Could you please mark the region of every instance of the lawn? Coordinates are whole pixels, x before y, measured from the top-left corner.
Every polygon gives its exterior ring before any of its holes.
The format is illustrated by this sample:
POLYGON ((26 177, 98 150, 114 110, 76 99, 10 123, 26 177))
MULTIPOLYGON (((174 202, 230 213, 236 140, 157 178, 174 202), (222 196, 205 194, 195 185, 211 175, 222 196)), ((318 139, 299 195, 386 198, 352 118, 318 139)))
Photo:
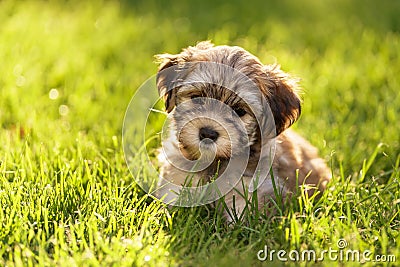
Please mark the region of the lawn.
MULTIPOLYGON (((66 3, 32 1, 22 2, 5 0, 0 3, 0 266, 254 266, 271 264, 270 257, 261 262, 256 255, 262 250, 285 250, 287 259, 291 250, 301 251, 313 250, 319 255, 325 250, 369 252, 371 261, 364 266, 373 266, 378 258, 400 262, 400 122, 400 1, 311 1, 175 1, 168 3, 162 1, 100 2, 70 1, 66 3), (256 55, 265 63, 279 62, 283 69, 301 78, 304 102, 302 116, 293 128, 312 142, 332 167, 334 178, 319 200, 308 199, 300 194, 276 213, 274 217, 254 212, 247 214, 241 223, 231 226, 226 225, 221 214, 209 206, 170 209, 144 192, 136 183, 126 164, 122 142, 122 128, 125 111, 136 89, 157 71, 153 55, 164 52, 177 53, 181 48, 209 38, 217 44, 239 45, 256 55)), ((325 256, 317 265, 359 265, 355 261, 325 256)), ((278 265, 294 263, 280 261, 275 253, 273 264, 278 265)), ((160 127, 156 120, 148 126, 160 127)), ((299 265, 314 263, 300 260, 299 265)), ((380 263, 389 266, 396 262, 380 263)))

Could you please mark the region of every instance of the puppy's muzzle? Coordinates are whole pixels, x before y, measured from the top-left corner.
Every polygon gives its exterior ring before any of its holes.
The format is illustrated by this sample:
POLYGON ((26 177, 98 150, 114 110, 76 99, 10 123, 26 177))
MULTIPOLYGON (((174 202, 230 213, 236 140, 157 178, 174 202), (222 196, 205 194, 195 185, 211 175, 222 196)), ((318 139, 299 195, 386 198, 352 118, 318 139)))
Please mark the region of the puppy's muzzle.
POLYGON ((199 138, 202 142, 204 139, 204 142, 208 143, 212 141, 213 142, 214 142, 218 139, 219 135, 219 133, 211 128, 209 127, 201 127, 199 131, 199 138))

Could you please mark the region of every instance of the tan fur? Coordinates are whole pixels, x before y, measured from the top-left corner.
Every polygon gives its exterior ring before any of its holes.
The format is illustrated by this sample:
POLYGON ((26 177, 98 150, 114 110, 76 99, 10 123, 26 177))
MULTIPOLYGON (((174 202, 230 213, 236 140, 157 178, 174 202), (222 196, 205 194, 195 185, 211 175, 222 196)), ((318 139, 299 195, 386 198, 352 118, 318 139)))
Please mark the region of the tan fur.
MULTIPOLYGON (((236 77, 232 76, 221 68, 205 68, 200 66, 197 70, 198 62, 213 62, 226 65, 246 75, 257 87, 268 104, 275 122, 276 142, 276 149, 272 168, 276 183, 284 196, 296 191, 299 185, 306 184, 322 192, 331 177, 331 172, 323 160, 318 156, 317 149, 293 131, 287 129, 299 118, 301 111, 301 103, 298 93, 297 79, 293 79, 276 65, 264 65, 255 57, 240 47, 216 46, 209 42, 201 42, 197 46, 184 49, 180 54, 175 55, 165 54, 157 56, 160 66, 157 78, 157 84, 160 95, 164 97, 167 112, 171 113, 173 119, 169 138, 164 144, 164 150, 168 151, 169 161, 162 155, 158 158, 162 164, 161 172, 163 176, 169 177, 169 181, 179 185, 183 185, 189 174, 173 166, 170 162, 175 160, 182 161, 179 157, 182 153, 187 159, 198 159, 200 149, 198 137, 198 132, 201 127, 208 127, 219 133, 212 149, 207 147, 210 154, 214 153, 219 164, 219 170, 215 161, 208 168, 193 174, 193 184, 201 184, 209 182, 217 171, 223 171, 236 146, 244 144, 243 137, 251 152, 249 161, 242 180, 246 187, 250 184, 260 157, 262 133, 258 130, 256 118, 247 104, 237 99, 236 94, 241 97, 245 97, 256 107, 262 106, 263 100, 259 99, 236 77), (229 124, 229 112, 222 109, 218 110, 218 106, 201 111, 201 106, 192 101, 193 97, 197 99, 214 99, 223 102, 237 112, 241 112, 240 120, 245 128, 240 129, 233 124, 229 124), (229 83, 229 87, 236 88, 235 93, 222 87, 212 86, 204 83, 176 86, 176 81, 197 81, 205 78, 219 85, 221 81, 229 83), (197 118, 184 125, 180 125, 184 121, 196 116, 196 110, 201 114, 205 114, 208 118, 197 118), (171 67, 182 69, 189 63, 194 63, 183 71, 173 71, 171 67), (229 133, 225 129, 221 125, 228 127, 229 133), (295 180, 298 172, 298 181, 295 180)), ((266 179, 258 189, 260 208, 274 195, 271 179, 266 179)), ((242 212, 246 202, 234 189, 226 195, 226 201, 229 207, 233 209, 233 201, 234 195, 236 202, 235 207, 238 214, 242 212)), ((242 183, 235 188, 243 193, 242 183)), ((311 194, 315 191, 311 189, 307 192, 311 194)), ((228 221, 232 219, 227 215, 228 221)), ((160 196, 164 191, 160 190, 160 196)))

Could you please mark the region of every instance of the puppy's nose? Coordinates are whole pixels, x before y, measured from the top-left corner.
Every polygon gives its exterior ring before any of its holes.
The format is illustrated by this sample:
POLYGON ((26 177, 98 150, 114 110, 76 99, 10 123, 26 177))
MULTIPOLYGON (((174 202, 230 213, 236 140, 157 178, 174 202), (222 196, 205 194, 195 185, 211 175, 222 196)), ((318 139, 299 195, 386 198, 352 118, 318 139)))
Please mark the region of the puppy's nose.
POLYGON ((199 131, 199 136, 200 140, 202 140, 206 138, 213 140, 211 141, 216 141, 219 136, 219 133, 216 131, 208 127, 201 127, 199 131))

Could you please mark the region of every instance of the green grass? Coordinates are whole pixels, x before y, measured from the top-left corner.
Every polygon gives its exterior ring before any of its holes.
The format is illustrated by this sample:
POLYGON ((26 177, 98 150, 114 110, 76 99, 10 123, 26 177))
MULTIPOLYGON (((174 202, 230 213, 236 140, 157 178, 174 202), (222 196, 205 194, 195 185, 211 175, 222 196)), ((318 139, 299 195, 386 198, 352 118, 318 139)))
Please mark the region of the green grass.
MULTIPOLYGON (((142 3, 108 2, 87 4, 76 1, 64 3, 0 1, 0 207, 0 266, 89 266, 176 265, 206 266, 261 265, 256 253, 265 246, 276 250, 337 249, 338 239, 345 239, 350 249, 370 250, 372 255, 393 254, 400 260, 400 173, 400 125, 397 118, 400 113, 400 4, 396 1, 258 1, 253 3, 237 1, 203 1, 195 3, 176 1, 171 4, 148 1, 142 3), (319 201, 314 201, 299 195, 273 217, 253 211, 245 215, 244 222, 231 227, 225 225, 221 215, 211 207, 169 209, 143 192, 136 184, 125 163, 121 139, 124 112, 134 92, 145 80, 156 72, 153 55, 164 52, 179 52, 181 48, 205 39, 211 39, 218 44, 240 45, 256 55, 265 63, 279 62, 283 69, 301 77, 305 91, 302 117, 294 128, 318 147, 322 156, 331 164, 335 177, 319 201), (51 89, 57 89, 58 97, 52 100, 49 96, 51 89)), ((333 264, 327 259, 319 265, 333 264)), ((357 265, 354 261, 343 264, 357 265)))

